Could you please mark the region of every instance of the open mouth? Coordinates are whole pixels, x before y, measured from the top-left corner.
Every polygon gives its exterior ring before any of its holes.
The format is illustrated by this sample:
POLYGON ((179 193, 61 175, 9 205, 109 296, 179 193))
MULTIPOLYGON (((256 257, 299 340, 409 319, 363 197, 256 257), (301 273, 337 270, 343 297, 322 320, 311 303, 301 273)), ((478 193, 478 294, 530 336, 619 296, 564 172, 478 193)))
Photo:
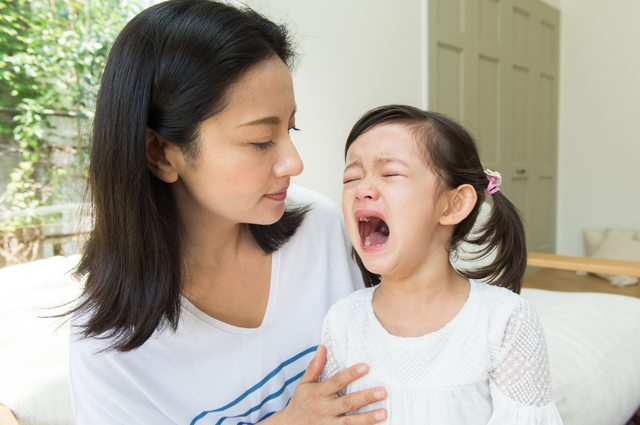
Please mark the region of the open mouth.
POLYGON ((378 247, 383 245, 387 242, 389 235, 389 229, 385 221, 377 217, 368 216, 370 217, 360 217, 359 222, 359 231, 363 245, 366 247, 378 247))

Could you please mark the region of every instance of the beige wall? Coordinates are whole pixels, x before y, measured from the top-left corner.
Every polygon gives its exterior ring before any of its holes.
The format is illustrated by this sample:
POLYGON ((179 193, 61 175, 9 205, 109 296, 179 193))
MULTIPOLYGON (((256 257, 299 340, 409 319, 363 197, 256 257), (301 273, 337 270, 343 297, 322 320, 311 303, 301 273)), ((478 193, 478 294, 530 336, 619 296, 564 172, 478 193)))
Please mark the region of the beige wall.
POLYGON ((640 2, 636 0, 561 0, 561 38, 558 219, 557 252, 568 255, 584 255, 581 232, 582 228, 602 229, 610 227, 640 231, 640 132, 638 124, 640 119, 640 2))
POLYGON ((326 194, 339 205, 341 198, 344 142, 352 126, 361 114, 370 108, 389 103, 406 103, 421 107, 426 105, 426 47, 424 29, 426 0, 298 0, 248 0, 248 5, 277 21, 285 23, 292 29, 299 42, 298 50, 301 54, 300 63, 294 74, 294 81, 298 111, 296 124, 303 131, 291 134, 305 164, 305 170, 294 182, 326 194))

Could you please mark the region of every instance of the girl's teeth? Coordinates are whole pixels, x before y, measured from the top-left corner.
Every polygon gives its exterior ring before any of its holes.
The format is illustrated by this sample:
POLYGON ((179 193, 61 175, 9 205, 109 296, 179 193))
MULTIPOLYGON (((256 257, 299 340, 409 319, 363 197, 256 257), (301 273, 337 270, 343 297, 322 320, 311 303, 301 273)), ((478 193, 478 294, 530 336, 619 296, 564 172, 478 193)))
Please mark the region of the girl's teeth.
POLYGON ((364 222, 369 222, 369 217, 360 217, 359 221, 364 222))
MULTIPOLYGON (((372 246, 368 235, 365 239, 364 244, 365 247, 370 247, 372 246)), ((385 245, 383 244, 378 244, 380 245, 375 245, 375 247, 379 247, 385 245)))

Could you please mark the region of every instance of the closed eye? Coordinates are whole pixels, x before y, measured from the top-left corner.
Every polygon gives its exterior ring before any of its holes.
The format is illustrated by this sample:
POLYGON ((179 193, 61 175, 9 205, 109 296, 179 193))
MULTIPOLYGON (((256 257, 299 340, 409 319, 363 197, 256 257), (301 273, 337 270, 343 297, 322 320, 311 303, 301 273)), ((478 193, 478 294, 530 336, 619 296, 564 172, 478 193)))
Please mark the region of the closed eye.
POLYGON ((359 180, 358 178, 349 178, 351 179, 347 179, 343 180, 343 184, 345 184, 359 180))
POLYGON ((387 173, 389 174, 384 174, 383 177, 390 177, 399 176, 399 174, 391 173, 387 173))
POLYGON ((296 131, 301 131, 300 129, 294 126, 292 127, 291 127, 287 130, 290 132, 291 130, 296 131))
POLYGON ((250 144, 256 148, 256 149, 261 151, 268 150, 274 147, 276 142, 270 141, 266 142, 260 143, 252 143, 250 144))

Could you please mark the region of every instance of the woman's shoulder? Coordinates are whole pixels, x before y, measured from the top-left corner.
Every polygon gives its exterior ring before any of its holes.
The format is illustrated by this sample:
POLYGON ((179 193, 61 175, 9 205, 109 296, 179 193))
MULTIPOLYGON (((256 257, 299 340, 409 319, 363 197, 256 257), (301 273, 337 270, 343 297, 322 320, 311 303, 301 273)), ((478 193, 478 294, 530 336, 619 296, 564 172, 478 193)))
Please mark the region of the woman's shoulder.
POLYGON ((288 209, 308 207, 308 211, 297 233, 303 233, 310 237, 325 238, 335 234, 328 229, 334 229, 336 235, 342 236, 342 230, 343 224, 341 211, 339 207, 326 196, 309 189, 297 185, 291 184, 288 191, 286 203, 288 209))
POLYGON ((310 206, 312 212, 314 211, 321 214, 329 212, 333 214, 340 214, 340 210, 334 202, 326 196, 307 188, 293 184, 291 184, 287 192, 286 205, 291 208, 306 206, 310 206))

